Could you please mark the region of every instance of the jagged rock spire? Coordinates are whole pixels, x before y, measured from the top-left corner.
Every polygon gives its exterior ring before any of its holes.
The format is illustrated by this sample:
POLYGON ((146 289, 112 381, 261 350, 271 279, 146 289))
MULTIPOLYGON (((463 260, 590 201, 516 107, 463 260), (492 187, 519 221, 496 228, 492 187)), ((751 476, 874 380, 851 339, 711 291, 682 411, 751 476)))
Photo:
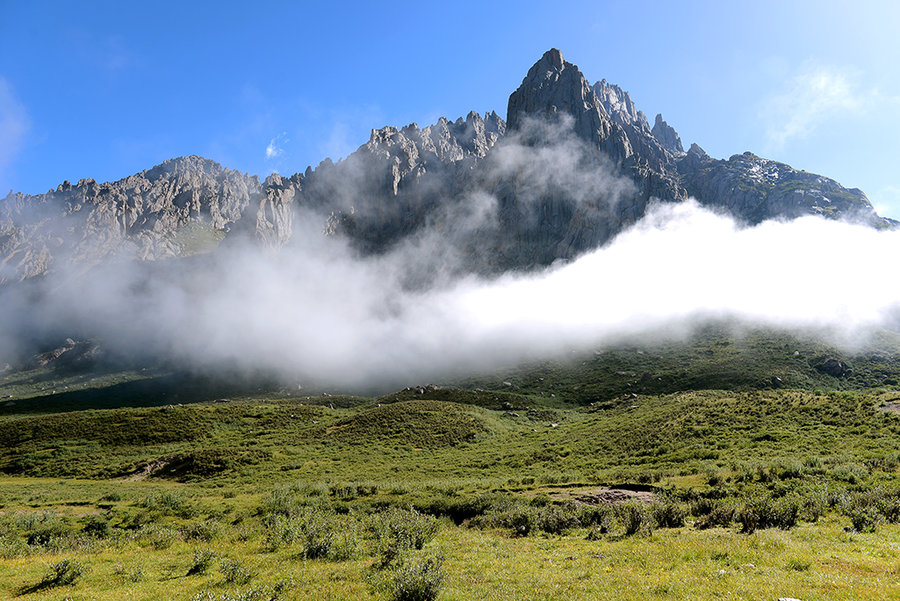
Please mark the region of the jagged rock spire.
POLYGON ((652 134, 661 145, 665 149, 669 152, 675 154, 683 154, 684 151, 680 137, 674 128, 673 128, 663 119, 661 114, 657 114, 655 120, 652 130, 652 134))
MULTIPOLYGON (((561 52, 554 48, 547 51, 529 70, 518 89, 510 95, 507 114, 508 131, 519 131, 528 117, 544 118, 561 113, 567 114, 573 118, 573 125, 576 135, 595 145, 601 145, 612 133, 612 122, 578 67, 563 60, 561 52)), ((623 160, 630 153, 630 149, 623 149, 623 160)))

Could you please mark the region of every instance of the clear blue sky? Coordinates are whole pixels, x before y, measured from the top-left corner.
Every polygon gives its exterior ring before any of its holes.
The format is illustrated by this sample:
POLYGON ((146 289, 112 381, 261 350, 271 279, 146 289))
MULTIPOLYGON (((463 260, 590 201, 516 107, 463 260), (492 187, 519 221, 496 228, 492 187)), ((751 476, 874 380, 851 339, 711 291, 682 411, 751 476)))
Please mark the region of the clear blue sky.
POLYGON ((846 186, 862 188, 882 213, 900 219, 900 2, 689 1, 418 2, 100 2, 0 0, 0 191, 43 192, 66 179, 114 180, 145 169, 176 155, 200 154, 235 169, 264 176, 269 172, 294 173, 325 158, 345 156, 367 140, 370 128, 464 116, 469 110, 505 112, 508 97, 543 51, 556 46, 593 81, 604 78, 625 88, 651 120, 660 111, 687 144, 695 141, 720 159, 746 150, 835 178, 846 186))

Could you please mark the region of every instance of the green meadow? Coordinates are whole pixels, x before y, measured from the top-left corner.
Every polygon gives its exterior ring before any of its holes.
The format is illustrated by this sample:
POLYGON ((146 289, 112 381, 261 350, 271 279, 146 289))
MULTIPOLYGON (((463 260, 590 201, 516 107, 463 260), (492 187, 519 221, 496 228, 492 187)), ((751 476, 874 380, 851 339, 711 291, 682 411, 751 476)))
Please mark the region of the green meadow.
POLYGON ((320 389, 301 396, 262 379, 251 383, 168 371, 96 366, 87 372, 50 365, 30 370, 8 370, 0 380, 0 598, 33 600, 179 599, 189 601, 337 599, 429 600, 498 599, 893 599, 900 598, 900 338, 890 332, 848 354, 820 340, 791 333, 754 330, 737 335, 711 327, 688 340, 602 348, 561 361, 536 362, 465 379, 365 395, 320 389))

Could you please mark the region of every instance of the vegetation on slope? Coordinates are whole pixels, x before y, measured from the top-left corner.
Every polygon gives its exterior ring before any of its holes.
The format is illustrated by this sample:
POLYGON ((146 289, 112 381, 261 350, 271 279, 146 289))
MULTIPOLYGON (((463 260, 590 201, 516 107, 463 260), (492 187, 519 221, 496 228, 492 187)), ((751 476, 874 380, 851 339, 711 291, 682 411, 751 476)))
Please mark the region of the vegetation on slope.
POLYGON ((376 398, 319 394, 302 397, 246 384, 229 392, 227 383, 197 382, 179 397, 189 404, 164 403, 183 376, 153 376, 154 394, 116 397, 127 377, 110 372, 96 379, 70 372, 58 381, 51 366, 26 374, 6 374, 3 391, 12 397, 0 416, 0 570, 0 595, 28 599, 281 599, 464 599, 490 595, 499 599, 574 599, 586 597, 699 598, 719 595, 766 600, 786 595, 804 599, 891 598, 899 594, 893 575, 900 558, 900 388, 894 382, 899 370, 891 333, 873 349, 844 354, 819 341, 781 333, 747 332, 737 338, 711 328, 688 342, 603 349, 571 360, 520 367, 450 385, 415 386, 376 398), (39 373, 49 391, 78 382, 80 398, 34 391, 39 373), (70 411, 59 411, 68 400, 77 401, 70 411))

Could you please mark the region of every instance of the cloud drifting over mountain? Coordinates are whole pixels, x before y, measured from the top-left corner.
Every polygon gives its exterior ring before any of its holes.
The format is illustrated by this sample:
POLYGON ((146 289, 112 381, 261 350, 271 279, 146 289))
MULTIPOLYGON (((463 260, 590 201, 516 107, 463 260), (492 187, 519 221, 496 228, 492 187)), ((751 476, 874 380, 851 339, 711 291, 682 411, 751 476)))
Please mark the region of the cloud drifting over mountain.
POLYGON ((116 352, 164 354, 180 364, 206 368, 228 365, 239 370, 273 370, 287 381, 363 389, 399 386, 576 350, 589 350, 626 336, 654 336, 661 332, 687 333, 691 324, 709 318, 737 318, 774 326, 829 329, 852 337, 870 327, 899 322, 900 285, 879 259, 899 255, 900 233, 812 217, 742 228, 729 218, 689 203, 655 205, 646 217, 604 247, 570 262, 535 273, 513 273, 490 279, 468 276, 423 290, 404 287, 408 249, 362 259, 339 241, 302 231, 292 252, 271 253, 255 248, 234 248, 203 260, 179 275, 154 266, 152 275, 124 264, 48 287, 35 305, 34 296, 4 299, 4 347, 9 351, 22 316, 51 328, 73 324, 100 337, 116 352))

